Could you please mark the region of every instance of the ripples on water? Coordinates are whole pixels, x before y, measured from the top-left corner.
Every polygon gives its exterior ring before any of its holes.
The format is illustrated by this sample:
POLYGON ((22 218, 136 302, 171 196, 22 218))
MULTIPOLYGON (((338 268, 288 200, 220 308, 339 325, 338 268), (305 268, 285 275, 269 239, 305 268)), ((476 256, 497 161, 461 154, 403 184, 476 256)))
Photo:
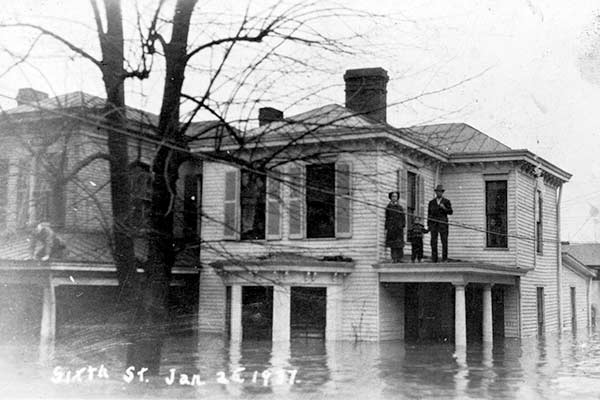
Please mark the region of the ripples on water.
POLYGON ((125 344, 119 339, 115 329, 104 327, 88 327, 74 330, 57 343, 52 354, 44 360, 35 341, 12 340, 0 346, 0 398, 188 398, 217 399, 242 398, 265 399, 334 399, 511 398, 600 398, 600 339, 599 334, 574 336, 568 333, 559 338, 551 337, 542 341, 530 340, 520 343, 514 340, 497 341, 493 349, 470 343, 466 357, 455 357, 452 344, 405 344, 401 342, 369 343, 324 342, 312 339, 297 339, 286 345, 267 342, 245 342, 241 345, 233 345, 216 336, 173 336, 165 343, 160 377, 149 377, 149 383, 126 383, 122 380, 125 370, 125 344), (105 365, 110 379, 70 384, 55 384, 51 382, 53 368, 61 366, 73 369, 105 365), (205 385, 192 387, 165 384, 171 368, 188 375, 199 374, 205 385), (245 379, 244 383, 217 383, 217 373, 222 370, 227 378, 237 368, 246 368, 239 376, 245 379), (262 372, 268 369, 273 374, 267 386, 263 386, 262 372), (289 384, 291 370, 298 370, 293 386, 289 384), (256 370, 258 379, 251 381, 256 370))

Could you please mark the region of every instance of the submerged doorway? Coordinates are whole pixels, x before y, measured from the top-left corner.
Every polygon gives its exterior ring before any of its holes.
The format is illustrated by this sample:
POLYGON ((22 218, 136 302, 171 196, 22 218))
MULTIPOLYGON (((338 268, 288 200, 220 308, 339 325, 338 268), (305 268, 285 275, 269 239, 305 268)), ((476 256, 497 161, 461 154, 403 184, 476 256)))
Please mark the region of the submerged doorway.
POLYGON ((454 336, 454 289, 452 285, 448 283, 406 283, 404 303, 405 305, 405 340, 410 341, 438 341, 442 342, 452 340, 454 336))
POLYGON ((292 338, 325 338, 326 318, 326 287, 291 287, 291 302, 290 319, 291 329, 290 334, 292 338))
POLYGON ((242 331, 243 339, 260 340, 271 340, 272 336, 273 316, 273 286, 242 286, 242 331))

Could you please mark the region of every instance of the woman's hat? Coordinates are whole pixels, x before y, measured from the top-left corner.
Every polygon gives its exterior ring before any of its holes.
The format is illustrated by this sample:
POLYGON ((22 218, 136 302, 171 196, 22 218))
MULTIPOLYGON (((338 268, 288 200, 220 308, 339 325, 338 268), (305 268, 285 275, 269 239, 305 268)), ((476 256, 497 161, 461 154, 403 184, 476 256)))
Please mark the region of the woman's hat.
POLYGON ((398 191, 393 191, 388 193, 388 198, 391 200, 393 194, 396 194, 399 199, 400 196, 398 191))
POLYGON ((439 186, 438 184, 434 190, 436 192, 444 192, 445 190, 443 186, 444 185, 439 184, 439 186))

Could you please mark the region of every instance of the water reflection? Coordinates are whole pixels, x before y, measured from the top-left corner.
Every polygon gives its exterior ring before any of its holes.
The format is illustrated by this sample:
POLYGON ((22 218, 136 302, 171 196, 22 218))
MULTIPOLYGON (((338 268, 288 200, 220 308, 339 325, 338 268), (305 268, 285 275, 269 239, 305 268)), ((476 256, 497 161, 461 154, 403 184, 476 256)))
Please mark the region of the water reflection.
POLYGON ((329 342, 316 339, 295 339, 290 342, 250 341, 231 343, 219 336, 173 336, 166 342, 159 377, 153 377, 146 382, 125 383, 125 343, 120 339, 116 329, 96 326, 75 328, 47 349, 32 340, 19 341, 16 337, 0 345, 0 398, 30 397, 87 398, 254 398, 258 399, 357 398, 381 399, 414 398, 598 398, 600 394, 600 337, 582 332, 548 337, 543 340, 497 340, 493 346, 471 343, 465 352, 455 352, 452 343, 406 344, 402 342, 368 343, 329 342), (75 371, 89 365, 97 367, 102 364, 110 373, 110 379, 58 384, 52 383, 53 369, 58 366, 75 371), (170 377, 174 377, 172 384, 168 384, 170 377))

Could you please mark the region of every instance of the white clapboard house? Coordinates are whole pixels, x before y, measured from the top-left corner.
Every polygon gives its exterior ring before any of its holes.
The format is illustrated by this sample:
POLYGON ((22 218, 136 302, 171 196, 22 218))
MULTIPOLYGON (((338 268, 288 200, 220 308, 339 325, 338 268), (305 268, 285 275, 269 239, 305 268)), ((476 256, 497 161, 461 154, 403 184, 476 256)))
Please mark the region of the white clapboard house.
MULTIPOLYGON (((572 175, 527 150, 514 150, 465 123, 396 128, 386 123, 386 98, 388 75, 382 68, 348 70, 345 74, 346 106, 328 105, 289 117, 272 108, 260 109, 260 126, 246 134, 249 139, 242 151, 235 142, 222 141, 219 154, 235 151, 249 161, 266 160, 266 169, 207 158, 203 163, 201 271, 199 301, 199 330, 227 335, 233 340, 269 338, 286 341, 291 338, 316 336, 334 340, 454 340, 458 346, 472 340, 491 342, 493 337, 528 337, 558 330, 562 317, 561 281, 563 273, 560 245, 559 206, 562 188, 572 175), (427 205, 437 184, 443 184, 455 212, 450 216, 449 263, 431 263, 429 235, 424 236, 425 259, 420 263, 410 263, 410 243, 406 243, 404 262, 393 264, 384 243, 384 220, 389 191, 400 191, 400 201, 407 213, 407 227, 413 223, 415 216, 427 217, 427 205)), ((198 147, 197 152, 215 151, 214 146, 198 147)))

